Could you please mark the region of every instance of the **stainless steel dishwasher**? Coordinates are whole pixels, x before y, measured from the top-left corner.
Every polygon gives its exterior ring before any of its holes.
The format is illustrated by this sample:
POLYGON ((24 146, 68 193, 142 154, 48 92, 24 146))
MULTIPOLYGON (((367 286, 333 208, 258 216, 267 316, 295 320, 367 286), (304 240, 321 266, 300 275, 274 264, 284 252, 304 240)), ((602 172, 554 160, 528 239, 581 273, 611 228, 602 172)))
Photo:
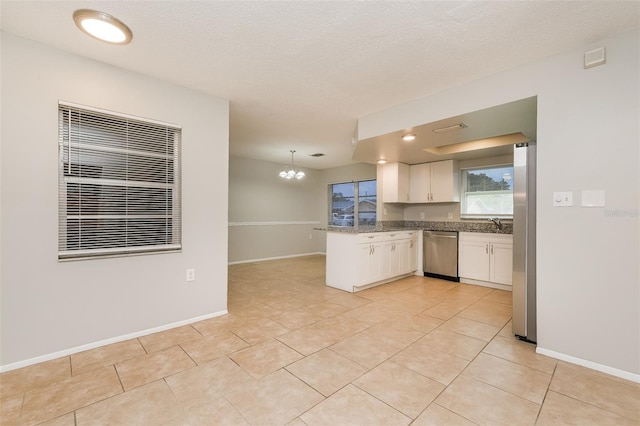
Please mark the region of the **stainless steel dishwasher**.
POLYGON ((424 275, 459 282, 458 271, 458 232, 454 231, 423 231, 423 265, 424 275))

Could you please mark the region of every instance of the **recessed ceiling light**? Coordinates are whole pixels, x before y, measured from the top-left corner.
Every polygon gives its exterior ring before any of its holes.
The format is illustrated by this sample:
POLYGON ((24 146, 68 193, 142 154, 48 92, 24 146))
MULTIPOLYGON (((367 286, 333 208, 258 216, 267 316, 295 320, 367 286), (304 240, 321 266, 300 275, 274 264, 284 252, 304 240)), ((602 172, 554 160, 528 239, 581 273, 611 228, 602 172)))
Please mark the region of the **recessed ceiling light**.
POLYGON ((384 159, 380 159, 376 162, 379 164, 385 164, 386 162, 386 160, 384 159))
POLYGON ((116 18, 103 12, 86 9, 82 9, 74 11, 73 17, 75 24, 85 33, 99 40, 114 44, 128 44, 132 39, 132 32, 125 24, 116 18))
POLYGON ((412 133, 408 134, 405 134, 402 138, 403 141, 408 142, 412 141, 416 139, 416 135, 412 133))
POLYGON ((457 124, 440 128, 431 130, 435 133, 443 133, 456 130, 462 129, 467 127, 468 126, 463 123, 459 123, 457 124))

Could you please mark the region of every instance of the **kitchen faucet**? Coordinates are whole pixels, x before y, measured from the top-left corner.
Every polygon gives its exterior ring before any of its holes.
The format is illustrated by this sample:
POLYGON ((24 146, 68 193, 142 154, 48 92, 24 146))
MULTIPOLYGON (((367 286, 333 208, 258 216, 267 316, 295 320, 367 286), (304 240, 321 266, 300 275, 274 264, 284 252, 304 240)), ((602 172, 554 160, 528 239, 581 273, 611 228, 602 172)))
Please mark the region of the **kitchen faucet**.
POLYGON ((496 225, 496 226, 498 230, 502 230, 502 225, 500 220, 498 217, 494 217, 494 218, 487 219, 492 222, 496 225))

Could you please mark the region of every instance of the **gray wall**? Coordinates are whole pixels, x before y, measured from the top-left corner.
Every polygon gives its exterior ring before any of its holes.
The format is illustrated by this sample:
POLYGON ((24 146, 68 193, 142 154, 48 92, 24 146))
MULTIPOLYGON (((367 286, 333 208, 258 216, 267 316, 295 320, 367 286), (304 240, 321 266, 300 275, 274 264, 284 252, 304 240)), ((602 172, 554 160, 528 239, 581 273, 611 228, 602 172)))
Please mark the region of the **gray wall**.
POLYGON ((639 32, 635 30, 623 34, 416 100, 363 118, 359 122, 358 135, 363 139, 532 96, 538 96, 537 167, 537 251, 538 351, 635 380, 640 382, 640 244, 639 207, 640 203, 639 100, 639 32), (579 207, 581 190, 606 190, 606 208, 579 207), (582 65, 584 52, 600 46, 606 46, 607 61, 605 65, 585 70, 582 65), (573 191, 575 206, 562 208, 552 207, 553 191, 573 191))
POLYGON ((376 179, 375 165, 362 164, 322 170, 304 169, 306 176, 301 180, 286 180, 279 177, 278 173, 285 163, 279 164, 232 156, 229 160, 229 263, 236 263, 326 252, 326 233, 313 228, 326 228, 328 219, 328 185, 332 183, 347 182, 355 180, 376 179))
POLYGON ((0 363, 4 368, 13 368, 100 343, 106 343, 173 324, 226 312, 227 278, 228 102, 53 49, 0 32, 2 53, 1 84, 1 227, 0 248, 1 252, 0 363), (58 99, 181 125, 183 129, 183 252, 80 261, 59 262, 57 258, 58 236, 58 148, 57 109, 58 99), (196 268, 196 281, 186 284, 185 268, 196 268))
POLYGON ((290 180, 279 178, 278 173, 285 164, 279 164, 231 156, 229 162, 229 262, 233 263, 300 255, 320 252, 319 231, 312 230, 320 226, 319 175, 318 170, 304 169, 306 176, 301 180, 294 179, 290 180))

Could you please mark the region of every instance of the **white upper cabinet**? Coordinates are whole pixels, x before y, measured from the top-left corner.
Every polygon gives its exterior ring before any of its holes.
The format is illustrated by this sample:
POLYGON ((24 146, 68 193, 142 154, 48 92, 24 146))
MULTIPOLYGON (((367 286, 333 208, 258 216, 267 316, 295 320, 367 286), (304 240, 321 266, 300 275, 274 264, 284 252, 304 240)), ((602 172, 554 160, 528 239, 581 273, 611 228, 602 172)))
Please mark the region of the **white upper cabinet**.
POLYGON ((443 161, 414 165, 410 166, 410 190, 409 203, 425 203, 456 202, 460 202, 459 185, 459 169, 458 162, 454 160, 443 161))
POLYGON ((410 185, 409 166, 402 163, 389 163, 383 165, 383 202, 388 203, 405 203, 409 202, 409 189, 410 185))

